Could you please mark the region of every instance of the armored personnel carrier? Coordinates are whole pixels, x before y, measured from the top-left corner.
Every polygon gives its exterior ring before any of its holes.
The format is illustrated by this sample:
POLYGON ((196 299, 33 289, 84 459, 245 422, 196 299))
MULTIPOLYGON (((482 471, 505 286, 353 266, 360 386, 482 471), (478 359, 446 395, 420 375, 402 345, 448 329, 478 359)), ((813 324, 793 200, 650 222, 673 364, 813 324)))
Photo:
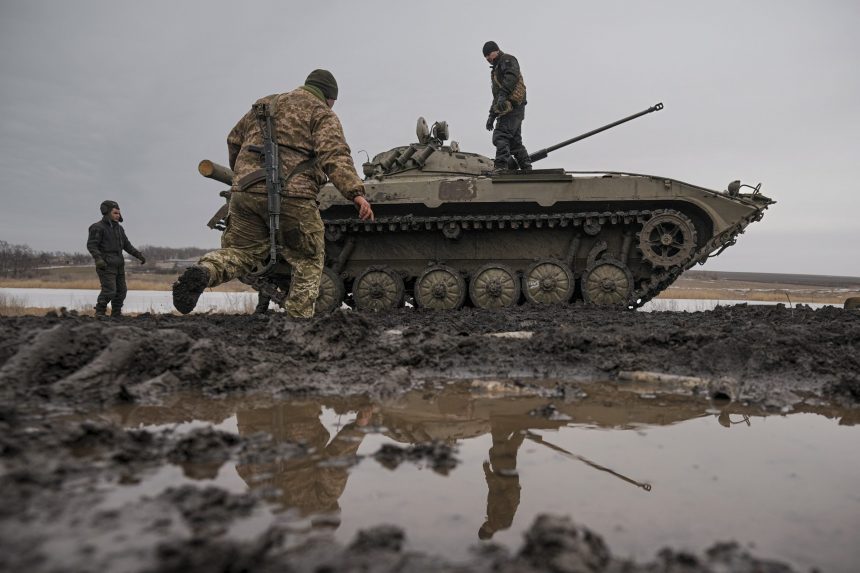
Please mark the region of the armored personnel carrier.
MULTIPOLYGON (((325 224, 326 262, 316 312, 337 308, 344 302, 360 309, 382 311, 402 306, 408 298, 415 306, 433 309, 455 309, 465 305, 499 309, 523 303, 562 304, 579 300, 595 305, 637 308, 667 288, 685 270, 718 254, 733 244, 749 223, 760 220, 772 200, 760 194, 760 189, 734 181, 722 192, 664 177, 621 172, 576 172, 559 169, 535 169, 528 171, 494 171, 491 158, 461 150, 449 137, 447 123, 437 122, 431 127, 419 117, 415 142, 379 153, 363 166, 366 191, 376 215, 375 221, 360 221, 354 207, 329 184, 320 193, 320 211, 325 224)), ((245 281, 282 302, 290 267, 279 263, 267 278, 248 277, 245 281)), ((664 107, 658 104, 643 111, 532 154, 533 163, 557 149, 664 107)), ((231 185, 232 171, 205 159, 199 165, 199 173, 231 185)), ((209 221, 210 228, 223 230, 226 205, 209 221)), ((221 193, 229 202, 229 190, 221 193)))

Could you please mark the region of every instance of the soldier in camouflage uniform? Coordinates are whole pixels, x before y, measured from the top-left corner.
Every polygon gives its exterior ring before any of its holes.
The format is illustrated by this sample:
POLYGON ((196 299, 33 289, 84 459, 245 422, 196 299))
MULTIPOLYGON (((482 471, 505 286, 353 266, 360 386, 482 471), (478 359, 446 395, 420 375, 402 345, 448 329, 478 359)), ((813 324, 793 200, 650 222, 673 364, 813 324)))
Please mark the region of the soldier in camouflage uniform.
POLYGON ((494 41, 487 41, 483 47, 483 55, 491 65, 491 80, 493 100, 486 125, 487 131, 493 131, 492 141, 496 149, 494 165, 495 170, 517 169, 532 170, 529 155, 522 142, 521 126, 524 119, 524 111, 526 102, 526 88, 517 60, 513 55, 502 52, 494 41))
MULTIPOLYGON (((332 513, 332 518, 340 513, 339 499, 345 490, 349 476, 349 464, 342 463, 355 457, 367 432, 362 430, 371 422, 372 409, 368 407, 358 410, 355 421, 346 424, 333 435, 320 419, 324 406, 331 408, 331 404, 309 402, 284 404, 272 407, 237 411, 236 416, 239 434, 245 436, 266 432, 278 444, 302 444, 312 452, 312 456, 296 456, 291 459, 276 459, 270 462, 242 463, 236 465, 237 473, 249 486, 266 490, 276 497, 270 500, 288 510, 296 510, 301 517, 332 513)), ((326 527, 331 524, 337 527, 338 520, 315 520, 311 528, 326 527)))
MULTIPOLYGON (((327 70, 313 70, 304 85, 290 92, 268 96, 256 103, 269 103, 275 128, 273 136, 279 147, 280 171, 283 183, 278 243, 281 248, 280 255, 292 266, 291 283, 285 308, 291 317, 311 318, 318 293, 324 261, 324 228, 318 209, 317 197, 320 187, 329 179, 345 197, 354 202, 362 219, 373 219, 373 211, 365 196, 364 186, 356 171, 339 119, 331 109, 338 95, 337 82, 327 70)), ((225 231, 222 236, 222 248, 204 255, 197 264, 186 270, 173 285, 173 300, 175 308, 184 314, 192 311, 203 290, 245 275, 264 265, 269 253, 268 203, 263 159, 260 152, 263 142, 261 125, 252 108, 240 120, 228 136, 229 163, 234 175, 225 231)))
POLYGON ((107 305, 111 303, 111 317, 118 317, 122 316, 122 308, 127 292, 124 264, 123 250, 140 260, 141 265, 145 263, 145 258, 129 241, 121 224, 123 220, 119 206, 115 201, 106 200, 99 205, 103 218, 89 227, 87 247, 94 260, 101 288, 95 308, 97 318, 106 316, 107 305))

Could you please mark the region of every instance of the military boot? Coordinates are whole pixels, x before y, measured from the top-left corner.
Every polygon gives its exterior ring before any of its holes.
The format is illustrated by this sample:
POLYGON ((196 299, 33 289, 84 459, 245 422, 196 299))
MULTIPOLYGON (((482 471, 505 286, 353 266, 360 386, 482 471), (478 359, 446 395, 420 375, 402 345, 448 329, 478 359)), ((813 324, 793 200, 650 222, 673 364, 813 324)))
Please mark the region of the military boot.
POLYGON ((101 320, 107 319, 106 311, 106 307, 95 306, 95 318, 101 320))
POLYGON ((521 171, 531 171, 532 167, 530 159, 528 153, 524 153, 520 154, 516 157, 516 162, 518 166, 521 171))
POLYGON ((204 266, 194 265, 185 270, 185 271, 172 286, 173 305, 181 314, 188 314, 194 309, 200 296, 209 284, 209 272, 204 266))
POLYGON ((110 315, 112 319, 120 319, 124 317, 123 313, 122 312, 122 307, 112 307, 111 315, 110 315))
POLYGON ((502 174, 509 172, 508 168, 507 163, 501 163, 495 162, 493 169, 484 171, 483 170, 482 175, 491 176, 502 174))

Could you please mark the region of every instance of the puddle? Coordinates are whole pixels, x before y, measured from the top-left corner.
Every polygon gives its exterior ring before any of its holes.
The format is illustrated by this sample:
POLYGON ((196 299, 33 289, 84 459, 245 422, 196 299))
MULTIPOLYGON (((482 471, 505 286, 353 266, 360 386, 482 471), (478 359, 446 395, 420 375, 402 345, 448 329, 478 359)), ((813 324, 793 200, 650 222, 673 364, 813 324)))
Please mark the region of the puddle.
POLYGON ((565 515, 601 534, 616 555, 647 562, 664 545, 700 553, 717 541, 738 540, 761 557, 783 560, 801 570, 851 571, 860 558, 855 532, 860 531, 860 460, 856 454, 859 434, 856 411, 812 407, 782 415, 768 415, 736 403, 716 403, 700 398, 626 392, 591 385, 574 401, 507 393, 499 383, 476 383, 421 390, 387 400, 372 401, 365 397, 306 398, 281 402, 259 397, 217 401, 179 396, 172 406, 127 406, 99 414, 128 426, 185 432, 205 424, 245 436, 264 431, 277 441, 304 443, 310 455, 263 464, 226 463, 214 468, 167 466, 133 484, 113 487, 103 503, 112 508, 175 485, 216 485, 233 492, 259 490, 270 503, 268 510, 236 523, 237 534, 250 538, 275 520, 307 535, 329 534, 348 545, 359 529, 388 522, 406 530, 407 548, 464 561, 473 545, 490 540, 513 549, 521 546, 523 533, 541 512, 565 515), (413 448, 433 441, 438 447, 413 448))

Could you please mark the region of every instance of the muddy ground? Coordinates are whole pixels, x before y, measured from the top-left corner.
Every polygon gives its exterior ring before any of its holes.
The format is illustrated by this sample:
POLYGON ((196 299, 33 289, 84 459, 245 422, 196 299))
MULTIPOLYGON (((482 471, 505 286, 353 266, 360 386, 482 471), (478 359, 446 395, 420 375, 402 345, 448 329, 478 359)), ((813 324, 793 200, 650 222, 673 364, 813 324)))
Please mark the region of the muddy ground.
MULTIPOLYGON (((104 509, 105 484, 134 483, 145 473, 165 464, 215 468, 228 460, 262 463, 308 456, 305 445, 277 443, 265 435, 241 436, 208 428, 182 433, 127 428, 88 414, 119 404, 160 404, 182 392, 199 392, 211 398, 213 411, 240 393, 271 397, 363 395, 372 400, 398 395, 419 387, 476 378, 500 381, 508 389, 571 401, 582 399, 593 385, 647 385, 651 391, 679 394, 694 400, 731 400, 749 407, 781 412, 837 406, 848 411, 846 424, 860 420, 860 312, 833 308, 788 308, 781 306, 727 306, 701 313, 607 311, 576 306, 550 308, 522 307, 506 312, 479 311, 429 312, 406 309, 381 316, 342 311, 305 322, 291 322, 280 316, 191 315, 184 317, 149 315, 107 322, 76 316, 0 318, 0 526, 0 570, 55 571, 619 571, 784 571, 788 567, 749 555, 741 545, 719 541, 703 556, 655 546, 652 562, 635 564, 614 555, 597 534, 561 515, 538 518, 516 552, 486 543, 466 563, 450 564, 444 556, 415 554, 402 549, 409 534, 382 523, 363 532, 348 547, 320 537, 296 545, 291 532, 274 525, 249 539, 230 526, 256 513, 266 503, 259 492, 231 493, 212 486, 170 488, 117 509, 104 509)), ((449 449, 417 444, 398 452, 377 452, 393 463, 427 457, 442 466, 457 462, 449 449)))

